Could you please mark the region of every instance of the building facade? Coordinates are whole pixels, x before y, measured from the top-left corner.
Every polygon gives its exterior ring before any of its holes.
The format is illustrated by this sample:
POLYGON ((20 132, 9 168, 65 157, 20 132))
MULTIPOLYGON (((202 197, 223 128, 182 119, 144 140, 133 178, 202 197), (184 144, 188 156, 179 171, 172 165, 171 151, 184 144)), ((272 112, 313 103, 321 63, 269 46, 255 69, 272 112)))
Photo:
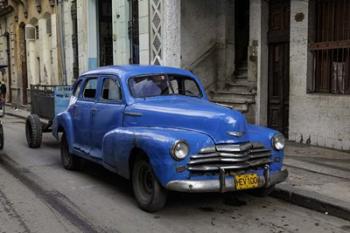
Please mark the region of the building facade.
POLYGON ((0 62, 6 64, 10 58, 11 66, 2 75, 13 91, 9 99, 25 104, 25 89, 31 84, 71 84, 80 73, 100 66, 126 64, 150 64, 182 67, 190 70, 201 78, 211 99, 218 103, 231 106, 246 114, 248 121, 274 128, 284 133, 289 139, 299 142, 350 151, 350 55, 350 2, 345 0, 64 0, 51 1, 47 0, 26 1, 14 0, 12 1, 0 1, 0 32, 0 62))
POLYGON ((16 104, 27 104, 29 97, 28 89, 30 85, 40 84, 51 85, 60 83, 60 71, 58 59, 58 45, 56 25, 57 19, 55 8, 55 1, 51 0, 32 0, 22 1, 0 0, 0 63, 8 65, 7 69, 2 70, 1 75, 2 81, 7 84, 8 94, 8 100, 16 104))

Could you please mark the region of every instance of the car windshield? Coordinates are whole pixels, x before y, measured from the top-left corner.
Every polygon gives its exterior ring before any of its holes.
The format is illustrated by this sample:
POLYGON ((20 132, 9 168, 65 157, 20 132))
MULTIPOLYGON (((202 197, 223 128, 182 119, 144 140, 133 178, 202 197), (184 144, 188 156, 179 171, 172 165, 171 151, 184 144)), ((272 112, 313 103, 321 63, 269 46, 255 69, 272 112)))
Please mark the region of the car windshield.
POLYGON ((177 95, 181 95, 201 98, 202 96, 201 90, 200 90, 196 81, 191 78, 185 76, 167 75, 152 75, 150 76, 134 77, 129 80, 129 87, 132 95, 137 98, 142 98, 160 96, 177 95))

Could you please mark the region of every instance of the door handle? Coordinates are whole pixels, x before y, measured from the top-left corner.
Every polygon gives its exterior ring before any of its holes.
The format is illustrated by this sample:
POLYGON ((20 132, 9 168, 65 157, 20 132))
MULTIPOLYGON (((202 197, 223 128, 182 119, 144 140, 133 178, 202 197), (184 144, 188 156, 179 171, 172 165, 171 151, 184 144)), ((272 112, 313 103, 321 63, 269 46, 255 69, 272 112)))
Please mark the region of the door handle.
POLYGON ((94 115, 96 114, 97 110, 96 108, 92 108, 91 110, 91 114, 94 115))

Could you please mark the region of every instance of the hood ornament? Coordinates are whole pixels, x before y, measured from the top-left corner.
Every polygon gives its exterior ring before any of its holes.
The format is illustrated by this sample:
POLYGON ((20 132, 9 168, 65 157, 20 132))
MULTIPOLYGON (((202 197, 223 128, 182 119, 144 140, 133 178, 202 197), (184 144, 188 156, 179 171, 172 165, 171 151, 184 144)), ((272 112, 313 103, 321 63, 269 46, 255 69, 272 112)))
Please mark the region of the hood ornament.
POLYGON ((244 132, 236 131, 228 131, 228 133, 227 131, 228 135, 236 137, 240 137, 244 135, 244 132))

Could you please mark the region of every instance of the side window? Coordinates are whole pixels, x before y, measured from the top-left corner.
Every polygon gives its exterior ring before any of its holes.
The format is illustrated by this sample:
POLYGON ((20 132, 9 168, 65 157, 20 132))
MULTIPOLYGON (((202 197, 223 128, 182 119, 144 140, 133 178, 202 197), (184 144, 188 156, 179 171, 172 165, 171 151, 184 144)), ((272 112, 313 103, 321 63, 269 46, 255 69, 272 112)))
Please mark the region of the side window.
POLYGON ((120 101, 121 99, 121 91, 119 83, 115 80, 110 78, 106 78, 105 80, 104 78, 103 85, 101 99, 105 101, 120 101))
POLYGON ((88 79, 85 86, 83 93, 83 98, 86 99, 94 99, 96 95, 97 84, 98 82, 97 83, 97 78, 91 78, 93 79, 88 79))
POLYGON ((82 81, 80 79, 77 84, 75 86, 73 92, 73 96, 77 98, 78 98, 81 88, 82 81))

